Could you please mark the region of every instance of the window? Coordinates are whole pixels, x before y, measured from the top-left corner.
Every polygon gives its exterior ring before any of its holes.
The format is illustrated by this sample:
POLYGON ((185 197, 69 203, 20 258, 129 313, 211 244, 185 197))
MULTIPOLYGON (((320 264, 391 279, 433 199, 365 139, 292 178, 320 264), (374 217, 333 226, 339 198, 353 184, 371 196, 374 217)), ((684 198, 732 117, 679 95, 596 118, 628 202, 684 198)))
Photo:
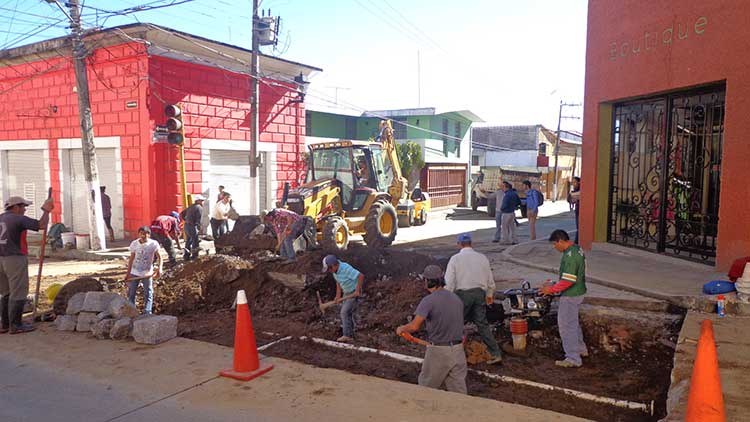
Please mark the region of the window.
POLYGON ((442 128, 441 132, 443 135, 443 137, 442 137, 444 141, 447 140, 448 131, 449 123, 448 119, 444 118, 442 120, 442 128))
POLYGON ((407 126, 404 124, 408 121, 406 117, 395 117, 393 119, 394 139, 407 139, 407 126))
POLYGON ((308 136, 312 136, 312 128, 311 122, 312 124, 311 114, 308 110, 305 113, 305 135, 308 136))
POLYGON ((356 139, 356 118, 354 117, 347 117, 345 123, 345 139, 353 140, 356 139))
POLYGON ((472 166, 479 166, 479 156, 477 155, 473 155, 472 158, 472 166))
POLYGON ((455 124, 455 135, 453 135, 457 138, 462 138, 461 123, 460 121, 456 121, 455 124))
POLYGON ((547 148, 547 147, 546 143, 541 143, 539 144, 539 148, 538 155, 541 156, 546 156, 547 148))

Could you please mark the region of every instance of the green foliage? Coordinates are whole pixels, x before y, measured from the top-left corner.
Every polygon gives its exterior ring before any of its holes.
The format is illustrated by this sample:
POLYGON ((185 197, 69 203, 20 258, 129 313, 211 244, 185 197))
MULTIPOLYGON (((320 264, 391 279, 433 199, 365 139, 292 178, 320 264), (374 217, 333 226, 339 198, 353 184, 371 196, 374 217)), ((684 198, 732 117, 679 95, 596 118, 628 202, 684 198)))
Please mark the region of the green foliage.
POLYGON ((407 178, 409 190, 411 190, 416 184, 419 179, 420 170, 424 167, 424 159, 421 148, 418 144, 412 141, 408 141, 402 144, 396 144, 396 150, 404 177, 407 178))

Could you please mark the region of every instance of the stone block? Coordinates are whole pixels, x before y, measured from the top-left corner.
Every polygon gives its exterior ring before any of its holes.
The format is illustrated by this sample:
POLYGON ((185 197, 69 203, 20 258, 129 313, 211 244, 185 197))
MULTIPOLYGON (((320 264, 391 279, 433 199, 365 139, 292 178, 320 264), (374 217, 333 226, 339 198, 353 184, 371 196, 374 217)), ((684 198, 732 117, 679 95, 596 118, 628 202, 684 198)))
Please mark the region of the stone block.
POLYGON ((99 339, 106 339, 110 338, 110 333, 115 323, 115 319, 103 319, 97 323, 92 326, 91 331, 94 336, 99 339))
POLYGON ((69 315, 77 315, 82 310, 84 302, 87 292, 80 292, 73 295, 68 301, 65 314, 69 315))
POLYGON ((117 319, 110 331, 110 338, 116 340, 122 340, 127 339, 131 335, 132 327, 132 318, 128 317, 117 319))
POLYGON ((116 297, 119 296, 117 293, 109 292, 87 292, 86 294, 81 312, 91 312, 98 313, 107 310, 110 302, 116 297))
POLYGON ((77 315, 59 315, 55 320, 55 325, 59 331, 75 331, 77 323, 77 315))
POLYGON ((101 321, 105 319, 110 318, 112 317, 108 311, 104 311, 97 314, 97 318, 100 322, 101 321))
POLYGON ((117 296, 110 302, 107 310, 110 315, 115 319, 120 319, 126 317, 132 318, 138 316, 138 311, 136 307, 130 301, 125 298, 121 296, 117 296))
POLYGON ((97 317, 97 313, 91 312, 79 312, 77 320, 76 331, 81 332, 90 332, 93 325, 98 323, 99 321, 97 317))
POLYGON ((159 315, 156 315, 138 319, 134 321, 132 335, 137 343, 154 345, 167 341, 177 336, 177 326, 178 320, 175 316, 159 315))

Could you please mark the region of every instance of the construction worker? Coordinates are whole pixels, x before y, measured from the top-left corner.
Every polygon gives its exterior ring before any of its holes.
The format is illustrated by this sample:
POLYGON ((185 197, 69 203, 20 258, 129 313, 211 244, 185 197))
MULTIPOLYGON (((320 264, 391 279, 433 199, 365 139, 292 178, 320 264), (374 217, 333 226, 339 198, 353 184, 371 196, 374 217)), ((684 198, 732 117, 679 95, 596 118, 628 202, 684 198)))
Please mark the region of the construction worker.
POLYGON ((364 281, 364 275, 347 263, 341 261, 334 255, 327 255, 323 260, 323 273, 327 272, 332 274, 336 282, 336 295, 334 301, 337 303, 342 303, 340 314, 342 321, 342 336, 336 340, 340 342, 349 342, 353 341, 354 329, 354 319, 353 314, 357 307, 359 299, 361 295, 364 281))
POLYGON ((584 341, 579 319, 579 309, 586 293, 585 276, 585 258, 579 246, 571 241, 567 232, 558 229, 552 232, 549 238, 556 250, 562 253, 559 271, 559 281, 553 285, 542 285, 541 292, 546 295, 561 294, 558 313, 558 327, 565 355, 565 359, 554 362, 557 366, 569 368, 582 366, 582 357, 588 357, 588 352, 584 341))
POLYGON ((220 199, 213 207, 211 211, 210 226, 211 224, 212 234, 214 241, 218 240, 223 235, 228 231, 228 217, 231 207, 231 193, 222 190, 220 194, 220 199))
POLYGON ((462 301, 464 305, 464 320, 475 324, 484 344, 488 347, 491 358, 487 363, 492 364, 500 363, 502 359, 501 351, 489 326, 486 315, 486 306, 494 303, 494 296, 495 284, 489 262, 486 256, 475 251, 472 247, 472 239, 469 233, 458 234, 457 243, 460 251, 451 257, 448 263, 445 278, 447 290, 455 293, 462 301))
POLYGON ((159 253, 159 243, 150 238, 151 234, 151 230, 147 225, 139 228, 138 232, 139 238, 131 242, 129 249, 130 254, 126 276, 126 280, 128 287, 128 298, 131 303, 135 304, 135 298, 137 289, 139 284, 143 284, 144 306, 144 314, 151 314, 153 303, 153 279, 159 277, 162 271, 162 259, 159 253), (152 267, 155 259, 158 265, 156 270, 152 267))
POLYGON ((296 239, 301 235, 305 227, 305 223, 302 217, 296 213, 287 209, 277 208, 270 211, 261 213, 264 224, 272 230, 277 238, 277 249, 282 257, 287 258, 287 262, 293 262, 297 259, 293 244, 296 239))
POLYGON ((399 326, 396 330, 397 334, 417 332, 425 321, 429 341, 425 354, 417 384, 432 388, 440 388, 444 383, 448 391, 467 394, 466 380, 467 370, 467 363, 462 341, 464 328, 463 313, 464 306, 460 298, 454 294, 444 289, 445 283, 443 271, 436 265, 429 265, 424 269, 422 276, 425 281, 425 288, 431 293, 422 299, 417 307, 414 318, 409 324, 399 326))
POLYGON ((183 257, 186 261, 197 258, 199 251, 199 233, 203 210, 204 198, 200 195, 195 194, 193 198, 194 203, 181 213, 182 218, 184 221, 184 226, 186 237, 184 253, 183 257))
POLYGON ((179 227, 180 219, 179 215, 176 211, 172 211, 169 215, 164 215, 156 217, 152 222, 150 227, 151 233, 151 238, 157 241, 165 250, 169 258, 169 265, 176 265, 176 250, 182 249, 180 245, 180 231, 179 227), (176 249, 174 248, 173 241, 176 242, 176 249))
POLYGON ((106 186, 100 186, 100 190, 102 207, 102 211, 103 219, 109 235, 108 239, 110 242, 114 242, 114 232, 111 224, 112 210, 111 198, 105 193, 106 189, 106 186))
POLYGON ((33 203, 20 197, 14 196, 8 199, 4 205, 5 212, 0 217, 0 333, 18 334, 33 331, 33 325, 23 323, 22 316, 29 289, 28 263, 26 237, 26 230, 34 231, 45 230, 49 221, 49 214, 54 208, 54 202, 51 198, 46 200, 41 208, 43 212, 41 218, 37 220, 25 216, 26 208, 33 203))
POLYGON ((521 204, 518 194, 509 182, 503 181, 502 186, 504 193, 499 211, 501 214, 501 224, 502 238, 501 242, 504 244, 517 244, 518 242, 516 231, 515 211, 521 204))

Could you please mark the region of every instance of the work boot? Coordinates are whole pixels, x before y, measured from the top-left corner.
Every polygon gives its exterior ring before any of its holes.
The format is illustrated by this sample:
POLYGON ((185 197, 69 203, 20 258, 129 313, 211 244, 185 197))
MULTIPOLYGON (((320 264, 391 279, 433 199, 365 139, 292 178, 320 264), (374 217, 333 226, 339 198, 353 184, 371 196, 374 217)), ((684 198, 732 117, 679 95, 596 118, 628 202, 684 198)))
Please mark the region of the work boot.
POLYGON ((9 313, 9 295, 5 295, 0 298, 0 333, 5 333, 9 331, 10 320, 9 313))
POLYGON ((560 367, 569 368, 577 368, 582 366, 582 365, 572 361, 573 360, 565 359, 563 360, 559 360, 555 361, 555 365, 560 367))
POLYGON ((33 331, 36 329, 33 325, 24 323, 22 319, 23 310, 26 302, 25 300, 10 301, 10 313, 11 317, 10 330, 10 334, 17 334, 33 331))
POLYGON ((346 336, 342 336, 337 339, 337 342, 346 343, 351 343, 353 340, 353 338, 346 336))
POLYGON ((494 364, 498 364, 502 362, 502 356, 500 355, 496 356, 495 356, 489 359, 486 363, 492 365, 494 364))

